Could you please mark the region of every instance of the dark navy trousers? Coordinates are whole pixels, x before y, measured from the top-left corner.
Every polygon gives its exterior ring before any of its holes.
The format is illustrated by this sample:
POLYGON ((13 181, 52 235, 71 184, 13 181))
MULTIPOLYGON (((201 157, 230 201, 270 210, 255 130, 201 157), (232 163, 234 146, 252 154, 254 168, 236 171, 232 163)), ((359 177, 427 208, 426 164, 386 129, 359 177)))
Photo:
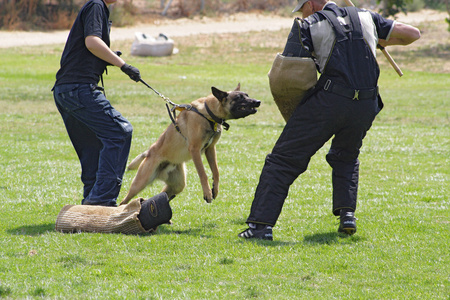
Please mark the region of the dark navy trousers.
POLYGON ((376 96, 372 99, 356 100, 336 95, 322 89, 315 93, 304 102, 298 106, 284 128, 271 153, 267 155, 255 194, 247 222, 262 224, 268 224, 274 226, 280 214, 290 186, 299 175, 306 171, 311 158, 327 141, 333 137, 331 147, 325 158, 332 168, 333 202, 333 214, 338 215, 341 209, 349 209, 354 211, 356 208, 359 172, 359 162, 358 158, 363 139, 371 126, 375 117, 380 110, 376 96))
POLYGON ((113 108, 103 93, 90 84, 63 84, 54 87, 54 97, 56 105, 62 117, 69 136, 81 163, 81 179, 84 185, 83 199, 82 204, 112 206, 116 205, 116 200, 119 194, 124 173, 130 149, 133 129, 129 121, 113 108))

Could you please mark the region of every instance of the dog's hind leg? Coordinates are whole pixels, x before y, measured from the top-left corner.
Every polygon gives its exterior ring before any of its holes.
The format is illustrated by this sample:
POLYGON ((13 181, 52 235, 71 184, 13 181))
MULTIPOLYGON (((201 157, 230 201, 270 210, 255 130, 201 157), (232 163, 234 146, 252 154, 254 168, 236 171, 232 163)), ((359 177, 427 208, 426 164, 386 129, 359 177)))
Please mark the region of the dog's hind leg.
POLYGON ((176 195, 182 192, 186 185, 186 173, 185 164, 183 163, 181 164, 175 165, 175 168, 169 172, 168 172, 167 176, 164 180, 166 184, 162 190, 162 192, 166 192, 168 195, 169 199, 173 199, 176 195))
POLYGON ((140 165, 136 175, 133 180, 131 184, 130 188, 126 196, 119 205, 126 204, 135 196, 145 188, 145 187, 153 182, 157 176, 157 169, 159 165, 159 161, 155 161, 155 159, 150 156, 144 159, 140 165))

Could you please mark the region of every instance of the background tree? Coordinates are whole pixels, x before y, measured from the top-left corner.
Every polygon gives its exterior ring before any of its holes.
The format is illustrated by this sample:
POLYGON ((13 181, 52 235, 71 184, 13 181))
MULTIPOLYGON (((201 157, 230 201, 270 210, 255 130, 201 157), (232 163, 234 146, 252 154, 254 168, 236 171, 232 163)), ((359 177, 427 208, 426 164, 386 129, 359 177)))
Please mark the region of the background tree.
POLYGON ((377 3, 382 3, 382 12, 381 12, 384 17, 392 16, 400 12, 407 12, 407 4, 412 2, 412 0, 377 0, 377 3))

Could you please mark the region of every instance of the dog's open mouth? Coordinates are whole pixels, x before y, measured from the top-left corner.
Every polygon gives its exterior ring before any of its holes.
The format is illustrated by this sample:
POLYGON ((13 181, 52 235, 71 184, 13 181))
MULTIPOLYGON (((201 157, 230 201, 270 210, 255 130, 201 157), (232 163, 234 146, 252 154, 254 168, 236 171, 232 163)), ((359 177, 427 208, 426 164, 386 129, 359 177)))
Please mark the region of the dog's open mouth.
POLYGON ((256 100, 252 99, 252 101, 247 102, 235 105, 235 107, 233 107, 232 112, 235 118, 242 118, 247 116, 251 114, 255 114, 257 111, 257 107, 259 107, 261 103, 259 100, 256 100))

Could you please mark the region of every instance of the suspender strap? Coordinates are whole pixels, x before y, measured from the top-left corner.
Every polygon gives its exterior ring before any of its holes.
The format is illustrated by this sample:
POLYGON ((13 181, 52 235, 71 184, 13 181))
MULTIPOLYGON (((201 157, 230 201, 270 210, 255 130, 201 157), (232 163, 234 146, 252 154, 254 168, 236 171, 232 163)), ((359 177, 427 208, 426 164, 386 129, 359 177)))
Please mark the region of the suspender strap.
POLYGON ((347 7, 343 9, 345 9, 350 19, 350 23, 344 25, 339 22, 337 18, 337 12, 333 10, 323 10, 316 13, 321 15, 326 19, 327 19, 334 31, 336 36, 336 40, 339 42, 347 40, 349 36, 353 39, 361 39, 363 38, 361 25, 357 10, 355 7, 347 7), (351 32, 351 35, 347 34, 351 32))
POLYGON ((352 31, 353 39, 363 39, 362 27, 361 24, 357 9, 354 7, 349 7, 345 8, 348 14, 352 24, 353 28, 353 33, 352 31))
POLYGON ((344 32, 344 28, 337 19, 337 17, 334 11, 325 10, 321 10, 323 11, 316 12, 321 15, 326 19, 327 19, 334 31, 336 36, 336 40, 339 42, 343 41, 348 39, 346 32, 351 31, 348 29, 344 32))

